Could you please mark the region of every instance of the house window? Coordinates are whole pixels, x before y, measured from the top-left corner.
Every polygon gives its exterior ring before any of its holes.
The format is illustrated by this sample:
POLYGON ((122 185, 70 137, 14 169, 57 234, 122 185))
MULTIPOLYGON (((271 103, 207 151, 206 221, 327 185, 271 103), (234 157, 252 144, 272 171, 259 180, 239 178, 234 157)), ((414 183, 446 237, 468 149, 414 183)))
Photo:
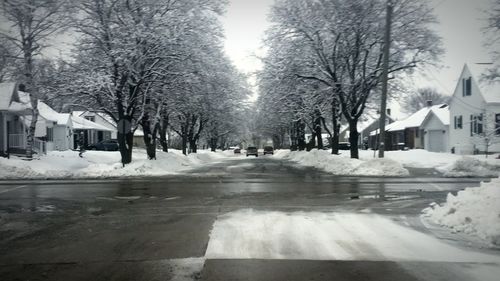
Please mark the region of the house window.
POLYGON ((47 141, 52 142, 53 140, 53 128, 47 128, 47 141))
POLYGON ((471 96, 471 77, 470 77, 467 79, 463 78, 462 80, 463 96, 471 96))
POLYGON ((85 116, 85 120, 86 119, 90 121, 95 122, 95 116, 85 116))
POLYGON ((480 115, 471 115, 470 117, 471 123, 470 121, 471 132, 471 136, 481 134, 483 133, 483 114, 478 114, 480 115))
POLYGON ((496 135, 500 135, 500 114, 495 114, 495 133, 496 135))
POLYGON ((459 116, 455 116, 454 119, 454 128, 457 129, 462 129, 463 125, 462 121, 462 117, 461 115, 459 116))

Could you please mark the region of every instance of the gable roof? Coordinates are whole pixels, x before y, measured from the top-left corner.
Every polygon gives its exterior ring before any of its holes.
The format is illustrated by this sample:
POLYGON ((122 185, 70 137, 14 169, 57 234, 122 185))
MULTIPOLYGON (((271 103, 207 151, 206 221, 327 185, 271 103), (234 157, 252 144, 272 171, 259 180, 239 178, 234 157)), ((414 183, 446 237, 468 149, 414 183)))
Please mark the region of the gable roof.
POLYGON ((71 120, 73 124, 73 128, 75 129, 88 130, 109 131, 113 131, 113 130, 106 127, 86 119, 79 116, 71 115, 71 120))
MULTIPOLYGON (((483 98, 486 103, 500 103, 500 80, 498 79, 491 81, 483 81, 480 79, 483 74, 487 72, 491 65, 485 64, 469 63, 465 63, 464 67, 460 76, 463 76, 466 69, 470 73, 474 81, 480 90, 480 94, 483 98)), ((462 82, 459 79, 458 83, 462 82)))
POLYGON ((81 117, 89 116, 86 114, 88 113, 99 116, 108 123, 110 124, 108 125, 115 127, 116 129, 116 122, 107 114, 103 112, 86 110, 87 111, 72 111, 73 115, 81 117))
POLYGON ((17 95, 17 90, 16 83, 0 83, 0 110, 7 110, 10 105, 14 95, 17 95))
MULTIPOLYGON (((440 104, 429 107, 425 107, 414 113, 405 119, 394 122, 386 126, 386 131, 398 131, 406 129, 406 128, 419 127, 421 126, 431 111, 437 112, 441 118, 446 121, 444 115, 440 109, 446 104, 440 104)), ((449 125, 449 119, 448 122, 449 125)))
POLYGON ((44 119, 56 122, 57 125, 68 125, 70 122, 70 118, 69 114, 65 114, 56 112, 56 111, 42 101, 38 101, 38 107, 39 113, 44 119))

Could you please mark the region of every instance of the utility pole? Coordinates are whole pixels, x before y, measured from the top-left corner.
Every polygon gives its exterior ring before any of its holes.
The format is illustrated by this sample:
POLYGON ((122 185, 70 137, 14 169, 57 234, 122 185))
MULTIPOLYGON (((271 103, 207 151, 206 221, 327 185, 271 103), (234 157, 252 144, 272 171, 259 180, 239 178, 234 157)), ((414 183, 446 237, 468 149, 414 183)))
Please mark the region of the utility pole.
POLYGON ((385 150, 385 128, 387 101, 387 92, 389 59, 390 49, 391 28, 393 5, 392 0, 387 0, 387 9, 386 24, 384 42, 382 74, 382 84, 381 107, 380 115, 379 148, 379 158, 383 158, 385 150))

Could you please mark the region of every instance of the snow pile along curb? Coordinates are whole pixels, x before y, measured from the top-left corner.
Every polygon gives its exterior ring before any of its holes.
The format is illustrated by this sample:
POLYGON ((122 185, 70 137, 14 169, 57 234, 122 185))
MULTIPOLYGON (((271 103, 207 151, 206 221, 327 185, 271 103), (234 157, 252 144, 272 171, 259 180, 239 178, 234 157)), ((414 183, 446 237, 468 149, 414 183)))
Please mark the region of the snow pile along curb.
POLYGON ((123 167, 120 161, 120 152, 88 151, 83 154, 83 158, 78 157, 78 151, 52 151, 45 155, 40 156, 40 158, 29 161, 22 160, 14 157, 10 159, 0 158, 0 179, 56 179, 79 178, 102 178, 125 177, 150 176, 161 176, 175 174, 196 166, 215 161, 224 157, 220 154, 201 151, 197 154, 192 154, 186 157, 178 151, 172 150, 168 153, 157 151, 157 160, 147 160, 147 155, 145 149, 134 149, 132 163, 123 167))
POLYGON ((335 175, 348 176, 378 176, 395 177, 408 176, 409 172, 399 163, 390 159, 371 159, 366 161, 357 159, 352 159, 337 155, 332 155, 329 151, 321 150, 313 150, 309 152, 301 151, 290 152, 288 155, 279 155, 284 158, 289 159, 305 166, 310 166, 321 169, 327 172, 335 175))
POLYGON ((444 168, 445 171, 444 174, 445 177, 498 177, 499 171, 496 167, 478 159, 470 157, 462 157, 449 166, 444 168))
POLYGON ((494 179, 488 183, 482 183, 480 187, 468 188, 462 191, 459 191, 457 195, 448 194, 446 202, 441 205, 434 203, 430 207, 423 210, 423 216, 433 222, 450 228, 455 231, 473 235, 485 240, 489 243, 500 246, 500 179, 494 179))

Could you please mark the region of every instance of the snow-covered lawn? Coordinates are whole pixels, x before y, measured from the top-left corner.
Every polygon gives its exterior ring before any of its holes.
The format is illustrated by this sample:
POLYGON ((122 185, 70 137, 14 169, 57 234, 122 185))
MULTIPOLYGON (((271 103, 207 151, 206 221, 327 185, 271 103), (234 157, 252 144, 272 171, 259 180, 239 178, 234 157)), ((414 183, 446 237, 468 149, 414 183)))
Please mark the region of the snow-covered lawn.
POLYGON ((336 175, 396 176, 403 176, 408 175, 408 171, 403 168, 433 168, 443 173, 448 177, 497 177, 500 172, 500 159, 496 159, 496 155, 492 155, 487 158, 483 155, 465 156, 448 153, 441 153, 431 152, 421 149, 402 151, 387 151, 385 154, 385 159, 378 159, 373 150, 359 150, 359 160, 355 159, 350 159, 350 151, 340 151, 340 155, 331 155, 330 150, 313 150, 309 152, 291 152, 287 150, 278 150, 274 157, 289 159, 305 166, 313 166, 319 168, 336 175))
POLYGON ((481 187, 467 188, 463 191, 459 191, 457 195, 448 194, 446 202, 441 205, 434 203, 428 208, 424 210, 423 217, 435 223, 448 227, 454 231, 461 232, 479 237, 489 243, 500 246, 500 179, 493 179, 488 183, 481 183, 481 187))
POLYGON ((298 259, 321 260, 373 260, 377 261, 390 260, 461 262, 489 262, 500 263, 500 257, 481 253, 477 253, 458 248, 441 241, 434 237, 397 223, 389 218, 373 214, 298 212, 257 211, 249 209, 245 209, 219 216, 212 229, 205 257, 210 258, 235 259, 298 259))
POLYGON ((201 151, 196 154, 191 154, 187 157, 183 155, 178 151, 172 150, 168 153, 157 151, 157 160, 147 160, 147 155, 145 149, 134 149, 133 154, 133 162, 123 167, 120 161, 120 152, 88 151, 83 154, 84 158, 80 158, 77 151, 54 151, 40 157, 31 161, 27 161, 14 157, 10 159, 0 158, 0 179, 12 179, 23 178, 40 179, 49 178, 53 179, 74 178, 99 178, 118 177, 151 176, 159 176, 173 174, 196 166, 215 162, 229 155, 227 152, 222 152, 212 153, 208 151, 201 151))

